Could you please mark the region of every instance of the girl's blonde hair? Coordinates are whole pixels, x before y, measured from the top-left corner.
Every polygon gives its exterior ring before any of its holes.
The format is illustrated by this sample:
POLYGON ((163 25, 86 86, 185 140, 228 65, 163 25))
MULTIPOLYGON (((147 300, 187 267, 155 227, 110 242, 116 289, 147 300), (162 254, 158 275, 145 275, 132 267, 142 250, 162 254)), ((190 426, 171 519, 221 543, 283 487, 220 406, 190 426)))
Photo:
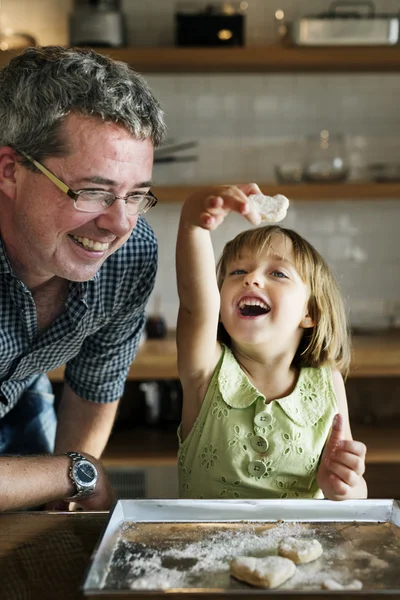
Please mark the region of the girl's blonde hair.
MULTIPOLYGON (((258 255, 271 248, 272 235, 280 234, 292 241, 295 267, 304 283, 308 285, 310 294, 308 307, 310 315, 315 322, 315 327, 304 330, 304 334, 292 363, 297 367, 311 367, 330 366, 339 370, 345 377, 348 373, 351 355, 350 338, 343 300, 338 286, 328 265, 315 248, 295 231, 274 225, 247 230, 239 234, 232 240, 226 244, 217 265, 217 274, 218 286, 220 290, 225 277, 228 265, 232 261, 237 260, 243 249, 258 255)), ((221 342, 230 344, 230 338, 221 322, 218 337, 221 342)))

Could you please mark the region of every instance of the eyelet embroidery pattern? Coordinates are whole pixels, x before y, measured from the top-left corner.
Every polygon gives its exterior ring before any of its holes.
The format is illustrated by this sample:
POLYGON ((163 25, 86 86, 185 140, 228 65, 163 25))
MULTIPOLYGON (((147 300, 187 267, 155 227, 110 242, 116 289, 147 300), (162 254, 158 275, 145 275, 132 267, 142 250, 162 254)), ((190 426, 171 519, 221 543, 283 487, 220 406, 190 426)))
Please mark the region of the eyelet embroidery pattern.
POLYGON ((186 456, 186 454, 180 450, 178 453, 178 462, 180 467, 182 467, 185 462, 186 456))
POLYGON ((212 415, 217 417, 218 419, 227 418, 229 414, 230 407, 224 403, 224 402, 219 394, 218 393, 212 403, 211 408, 212 415))
POLYGON ((189 482, 191 477, 191 474, 192 470, 187 470, 184 466, 181 471, 181 476, 183 480, 182 487, 186 492, 190 491, 191 487, 189 482))
POLYGON ((304 402, 314 403, 318 396, 315 388, 315 384, 313 382, 303 379, 300 385, 300 392, 301 400, 304 402))
POLYGON ((297 454, 303 454, 304 449, 299 442, 302 436, 302 432, 298 432, 291 435, 287 433, 281 434, 286 443, 286 445, 283 451, 284 456, 296 451, 297 454))
POLYGON ((218 452, 217 448, 210 444, 205 447, 203 452, 200 457, 201 466, 207 470, 214 468, 218 460, 218 452))
POLYGON ((181 497, 199 497, 196 492, 201 491, 204 497, 235 499, 248 497, 250 489, 254 491, 254 497, 297 498, 307 498, 320 497, 316 480, 321 452, 335 403, 330 376, 326 368, 320 371, 304 369, 298 388, 288 403, 279 401, 265 408, 259 394, 243 374, 238 368, 237 364, 230 365, 228 357, 214 381, 208 404, 208 414, 194 423, 195 442, 185 448, 185 453, 179 455, 181 497), (251 445, 251 435, 260 435, 269 441, 268 451, 259 453, 251 445), (246 459, 262 461, 264 474, 257 477, 248 473, 246 459), (269 412, 272 420, 258 427, 253 420, 260 410, 269 412), (316 441, 310 448, 316 453, 311 455, 307 449, 311 439, 316 441), (226 469, 227 461, 232 468, 226 469), (286 467, 289 459, 291 468, 286 467))
POLYGON ((257 477, 254 479, 257 479, 259 481, 266 478, 269 478, 271 475, 275 470, 272 466, 273 462, 272 460, 267 460, 266 459, 262 460, 263 463, 266 468, 266 472, 261 477, 257 477))
POLYGON ((227 478, 223 476, 222 475, 221 480, 225 487, 224 487, 218 495, 222 498, 229 497, 236 498, 240 498, 240 495, 235 486, 240 486, 242 482, 240 481, 242 480, 236 480, 232 482, 226 479, 227 478))
POLYGON ((306 465, 306 469, 310 475, 315 475, 316 472, 318 467, 318 462, 319 458, 318 456, 316 457, 310 457, 309 460, 308 464, 306 465))
POLYGON ((239 425, 235 425, 233 431, 234 429, 234 437, 228 441, 228 446, 231 448, 235 447, 240 447, 243 451, 247 451, 248 447, 246 443, 247 440, 253 436, 252 432, 245 432, 239 425))
MULTIPOLYGON (((249 384, 243 376, 242 372, 238 372, 233 375, 233 373, 228 371, 219 372, 219 377, 220 389, 224 390, 235 390, 237 396, 241 396, 241 392, 248 393, 249 389, 249 384)), ((235 360, 232 356, 231 360, 235 360)))
POLYGON ((280 496, 282 499, 287 498, 298 498, 301 496, 300 495, 297 491, 292 489, 294 487, 298 484, 297 480, 295 479, 291 481, 286 482, 282 480, 278 479, 277 481, 277 485, 279 489, 284 490, 280 496))

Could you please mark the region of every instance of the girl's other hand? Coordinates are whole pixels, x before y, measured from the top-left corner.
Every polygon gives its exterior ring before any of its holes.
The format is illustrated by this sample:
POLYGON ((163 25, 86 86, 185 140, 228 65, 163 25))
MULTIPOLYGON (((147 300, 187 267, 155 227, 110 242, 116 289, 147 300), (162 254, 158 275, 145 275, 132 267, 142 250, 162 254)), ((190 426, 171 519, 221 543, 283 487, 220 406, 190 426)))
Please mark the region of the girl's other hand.
POLYGON ((365 483, 363 477, 365 470, 365 466, 366 446, 361 442, 344 439, 344 423, 342 415, 336 414, 333 420, 331 434, 325 446, 317 476, 317 483, 323 492, 325 497, 331 500, 341 500, 366 497, 365 490, 365 483))

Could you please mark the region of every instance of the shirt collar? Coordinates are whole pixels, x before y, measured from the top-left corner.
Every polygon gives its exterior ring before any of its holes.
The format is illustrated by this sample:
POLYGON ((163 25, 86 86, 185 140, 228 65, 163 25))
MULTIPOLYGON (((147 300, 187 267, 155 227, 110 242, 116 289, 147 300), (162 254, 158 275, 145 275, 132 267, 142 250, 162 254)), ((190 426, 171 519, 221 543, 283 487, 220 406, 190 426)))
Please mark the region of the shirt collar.
POLYGON ((12 267, 9 261, 3 241, 0 235, 0 273, 9 273, 14 274, 12 267))
MULTIPOLYGON (((308 426, 317 422, 325 411, 325 396, 322 392, 320 383, 323 378, 323 369, 302 368, 300 372, 295 388, 288 396, 272 401, 278 404, 290 419, 300 426, 308 426)), ((223 353, 218 380, 219 390, 224 401, 232 408, 243 409, 252 405, 258 399, 262 399, 265 403, 265 397, 251 382, 246 374, 238 364, 231 350, 223 344, 223 353)))

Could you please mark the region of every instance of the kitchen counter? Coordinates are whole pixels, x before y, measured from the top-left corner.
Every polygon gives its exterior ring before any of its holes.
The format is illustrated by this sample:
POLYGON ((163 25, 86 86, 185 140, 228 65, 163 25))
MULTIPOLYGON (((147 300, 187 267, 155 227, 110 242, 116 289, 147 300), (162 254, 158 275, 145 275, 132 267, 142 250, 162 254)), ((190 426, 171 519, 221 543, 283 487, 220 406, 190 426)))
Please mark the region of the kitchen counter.
MULTIPOLYGON (((21 512, 0 514, 0 597, 5 600, 27 599, 32 600, 76 600, 85 598, 80 588, 84 581, 93 551, 107 524, 108 513, 71 513, 21 512)), ((110 598, 142 600, 152 598, 165 598, 165 594, 121 593, 117 596, 95 594, 89 597, 100 599, 110 598)), ((269 599, 282 600, 293 600, 293 594, 272 591, 267 594, 269 599)), ((220 594, 200 594, 203 600, 222 599, 220 594)), ((359 598, 358 594, 347 592, 338 596, 342 599, 359 598)), ((311 597, 315 600, 326 599, 327 593, 317 593, 311 597)), ((384 596, 375 593, 367 595, 369 600, 377 600, 384 596)), ((168 593, 168 598, 181 599, 187 595, 168 593)), ((227 600, 239 597, 235 594, 223 594, 227 600)), ((240 598, 249 598, 249 594, 242 594, 240 598)))
MULTIPOLYGON (((372 335, 353 335, 353 358, 349 378, 396 377, 400 376, 400 331, 398 330, 386 334, 372 335)), ((176 343, 174 338, 160 340, 148 340, 142 344, 130 369, 128 377, 129 380, 171 379, 178 379, 176 343)), ((64 367, 60 367, 49 373, 51 381, 62 381, 64 367)))
POLYGON ((83 582, 92 553, 108 519, 108 513, 63 513, 21 512, 0 514, 0 598, 7 600, 73 600, 85 597, 78 590, 83 582))

